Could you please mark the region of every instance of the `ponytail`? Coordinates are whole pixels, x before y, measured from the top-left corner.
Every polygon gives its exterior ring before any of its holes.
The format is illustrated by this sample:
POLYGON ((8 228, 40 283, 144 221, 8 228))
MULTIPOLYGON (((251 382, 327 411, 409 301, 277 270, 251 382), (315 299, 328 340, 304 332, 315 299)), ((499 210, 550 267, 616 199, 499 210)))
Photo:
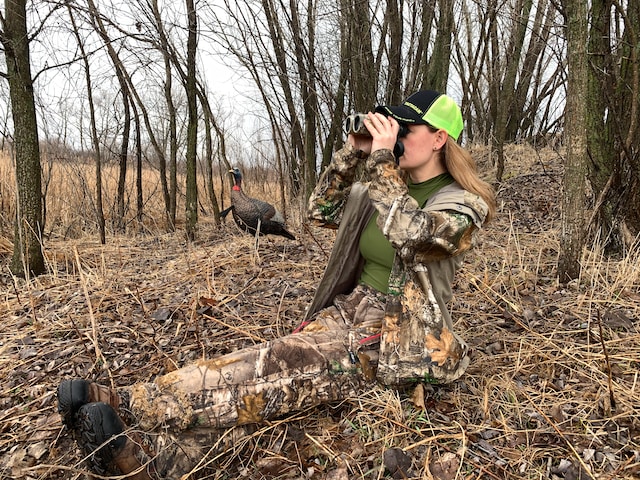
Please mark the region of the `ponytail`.
POLYGON ((496 201, 494 189, 491 185, 480 178, 478 174, 476 162, 468 151, 460 146, 453 138, 449 137, 448 138, 443 151, 445 164, 448 171, 451 175, 464 189, 481 197, 486 203, 488 207, 488 212, 484 223, 490 222, 495 217, 496 207, 496 201))

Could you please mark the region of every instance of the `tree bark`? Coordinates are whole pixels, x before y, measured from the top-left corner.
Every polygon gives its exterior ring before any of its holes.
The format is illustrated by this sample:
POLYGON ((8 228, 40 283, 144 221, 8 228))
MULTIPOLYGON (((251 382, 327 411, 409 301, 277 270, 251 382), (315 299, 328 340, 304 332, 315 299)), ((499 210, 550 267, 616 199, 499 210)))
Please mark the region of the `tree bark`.
MULTIPOLYGON (((307 6, 306 42, 303 34, 296 0, 290 0, 289 7, 290 19, 296 64, 298 70, 300 94, 304 115, 304 156, 300 163, 303 167, 301 172, 304 180, 304 192, 305 197, 311 193, 315 185, 316 153, 316 128, 318 107, 315 86, 314 49, 315 29, 315 20, 313 0, 309 0, 307 6)), ((286 220, 286 209, 282 208, 282 212, 286 220)), ((284 179, 281 179, 281 184, 284 184, 284 179)))
POLYGON ((203 117, 205 129, 205 136, 204 140, 205 146, 205 151, 204 158, 206 178, 205 179, 205 186, 216 223, 220 222, 220 209, 216 195, 213 182, 213 140, 212 129, 215 130, 219 140, 219 147, 218 151, 222 159, 226 165, 226 171, 231 168, 226 157, 226 149, 224 141, 224 135, 216 124, 212 110, 206 94, 206 89, 198 82, 197 87, 198 97, 203 110, 203 117))
POLYGON ((5 10, 4 27, 1 37, 5 52, 12 116, 14 127, 14 142, 17 190, 17 202, 14 247, 10 269, 12 273, 19 276, 40 275, 46 270, 42 250, 42 184, 38 129, 30 64, 29 41, 26 17, 26 0, 5 0, 5 10))
POLYGON ((170 45, 163 24, 160 11, 157 0, 152 0, 150 4, 151 14, 154 20, 158 34, 159 45, 158 48, 163 58, 165 70, 165 76, 163 90, 168 111, 169 131, 169 180, 167 183, 167 163, 166 158, 163 154, 159 159, 160 175, 167 216, 168 227, 171 231, 175 230, 177 203, 177 153, 178 149, 177 130, 177 111, 173 100, 172 79, 172 57, 170 45))
POLYGON ((565 114, 565 131, 567 146, 564 179, 564 189, 562 199, 560 249, 558 264, 558 275, 561 282, 566 282, 578 278, 581 270, 580 261, 585 238, 584 229, 585 224, 584 213, 586 209, 585 193, 587 165, 587 124, 586 126, 588 76, 586 47, 588 35, 586 4, 581 0, 563 0, 566 17, 566 24, 568 68, 567 96, 565 114))
POLYGON ((639 108, 640 68, 638 46, 638 32, 640 28, 640 8, 637 2, 629 2, 626 8, 610 0, 593 1, 588 45, 590 63, 588 101, 588 121, 590 162, 588 175, 592 191, 597 192, 589 225, 590 235, 604 239, 605 250, 609 253, 623 253, 634 245, 640 232, 640 215, 637 206, 640 201, 640 141, 637 133, 640 120, 639 108), (624 29, 622 34, 612 26, 620 24, 620 18, 624 29), (614 6, 616 15, 615 21, 611 18, 614 6))
MULTIPOLYGON (((291 182, 292 194, 296 195, 301 191, 303 177, 301 168, 298 163, 300 159, 304 159, 306 154, 304 130, 300 122, 291 84, 291 77, 287 60, 287 48, 284 43, 286 37, 281 26, 276 7, 272 0, 261 0, 266 18, 273 49, 275 71, 284 97, 284 105, 282 109, 286 109, 290 124, 291 134, 288 142, 291 148, 283 148, 282 151, 289 151, 293 153, 287 157, 287 167, 292 178, 291 182)), ((277 119, 270 116, 273 131, 280 130, 277 119)))
POLYGON ((362 112, 369 111, 374 105, 376 99, 378 71, 376 67, 376 62, 373 51, 371 35, 371 23, 370 14, 367 1, 365 9, 359 0, 341 0, 346 17, 347 25, 347 42, 349 47, 350 69, 350 78, 349 83, 351 87, 354 110, 362 112))
POLYGON ((101 152, 96 123, 95 105, 93 95, 93 88, 89 62, 83 40, 80 36, 72 8, 68 6, 68 11, 75 37, 82 56, 85 75, 85 80, 87 87, 87 98, 89 107, 90 119, 91 140, 95 165, 96 193, 96 220, 98 224, 99 235, 101 244, 106 244, 106 237, 105 220, 103 208, 102 179, 102 169, 101 152))
POLYGON ((93 0, 88 0, 89 13, 94 27, 106 46, 106 50, 112 62, 118 83, 121 91, 124 114, 124 122, 122 132, 122 138, 118 157, 119 171, 116 199, 116 211, 117 215, 114 226, 118 231, 124 231, 125 227, 125 194, 127 165, 131 124, 130 103, 130 92, 128 86, 128 77, 121 61, 107 33, 102 17, 93 0))
POLYGON ((143 171, 142 164, 143 154, 141 134, 141 122, 137 107, 133 101, 131 105, 134 113, 133 117, 136 135, 135 139, 136 181, 136 218, 139 232, 143 232, 144 205, 143 190, 143 171))
POLYGON ((428 62, 428 68, 423 87, 435 90, 442 92, 446 92, 448 83, 450 63, 451 61, 451 45, 453 26, 453 0, 439 0, 439 15, 433 52, 428 62))
POLYGON ((197 106, 196 73, 197 29, 197 16, 193 0, 186 0, 186 4, 188 20, 187 63, 186 91, 188 107, 187 145, 186 160, 186 203, 185 207, 186 221, 186 232, 188 240, 195 240, 198 217, 197 164, 196 166, 198 118, 197 106))
POLYGON ((404 99, 405 95, 403 88, 402 54, 403 36, 402 3, 403 0, 388 0, 385 21, 388 22, 389 38, 388 68, 386 88, 387 92, 385 97, 389 104, 398 104, 404 99))

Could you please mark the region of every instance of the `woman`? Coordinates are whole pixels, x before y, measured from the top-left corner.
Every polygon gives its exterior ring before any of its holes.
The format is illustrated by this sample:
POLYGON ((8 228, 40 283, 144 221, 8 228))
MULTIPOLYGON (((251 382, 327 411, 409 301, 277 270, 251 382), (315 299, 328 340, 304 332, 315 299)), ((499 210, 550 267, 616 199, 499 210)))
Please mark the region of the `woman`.
POLYGON ((85 380, 65 380, 58 388, 59 409, 66 424, 76 432, 96 471, 129 474, 135 479, 176 478, 189 473, 207 453, 220 446, 221 433, 230 427, 256 423, 310 406, 354 396, 373 381, 397 387, 419 381, 446 383, 461 377, 469 363, 467 345, 454 331, 447 305, 452 296, 451 285, 464 253, 473 248, 478 229, 494 215, 495 203, 492 188, 478 177, 472 157, 456 143, 463 127, 460 109, 449 96, 430 90, 414 93, 400 106, 382 106, 366 115, 367 135, 351 135, 321 177, 309 201, 309 217, 319 225, 339 228, 331 258, 305 320, 291 335, 210 360, 199 362, 145 383, 115 391, 85 380), (357 168, 364 163, 370 182, 354 183, 357 168), (405 150, 396 160, 392 150, 400 139, 405 150), (409 133, 398 139, 401 122, 409 133))

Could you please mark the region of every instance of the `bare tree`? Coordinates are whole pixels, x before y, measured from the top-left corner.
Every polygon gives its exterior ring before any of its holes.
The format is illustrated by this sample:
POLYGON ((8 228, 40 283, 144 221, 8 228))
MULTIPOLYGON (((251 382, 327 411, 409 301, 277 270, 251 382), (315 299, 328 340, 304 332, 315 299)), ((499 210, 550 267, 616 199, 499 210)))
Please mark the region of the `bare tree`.
POLYGON ((205 86, 200 82, 198 82, 197 89, 198 95, 203 111, 203 118, 205 129, 204 146, 205 179, 205 183, 210 204, 213 210, 214 218, 216 222, 220 222, 220 209, 213 183, 213 161, 214 153, 213 143, 214 143, 212 131, 215 131, 218 145, 217 151, 220 162, 224 167, 223 170, 227 171, 232 168, 227 158, 226 150, 225 135, 224 131, 217 123, 207 96, 205 86))
POLYGON ((124 119, 121 133, 120 150, 118 157, 119 163, 119 174, 116 201, 116 210, 117 214, 115 227, 120 231, 124 231, 125 227, 125 189, 127 169, 127 163, 129 152, 129 144, 131 129, 131 111, 130 107, 131 97, 128 86, 126 70, 108 34, 104 24, 103 19, 93 0, 87 0, 88 8, 90 19, 96 31, 102 39, 113 65, 118 82, 122 98, 122 102, 124 119))
POLYGON ((439 16, 437 23, 436 36, 432 55, 424 62, 423 87, 443 92, 447 90, 452 49, 451 46, 453 31, 453 0, 438 0, 439 16))
POLYGON ((504 164, 503 144, 534 138, 558 128, 560 114, 555 108, 563 103, 566 64, 564 36, 556 8, 547 0, 510 0, 503 2, 489 0, 485 3, 464 1, 454 23, 453 66, 460 84, 467 139, 479 142, 491 142, 497 153, 498 180, 502 175, 504 164))
POLYGON ((357 111, 366 111, 372 108, 377 98, 378 82, 379 77, 378 64, 374 51, 372 36, 373 32, 372 28, 373 22, 369 2, 364 3, 357 0, 340 0, 345 22, 347 26, 345 32, 347 37, 346 50, 344 57, 348 59, 350 63, 349 69, 350 75, 349 81, 352 103, 351 107, 357 111))
POLYGON ((406 15, 409 26, 409 31, 408 36, 410 40, 408 44, 407 60, 405 68, 406 82, 406 92, 412 92, 418 90, 423 84, 426 89, 429 84, 429 80, 425 80, 428 75, 428 69, 430 53, 430 48, 433 29, 436 22, 436 4, 437 0, 429 0, 422 2, 409 2, 406 15))
POLYGON ((85 49, 84 42, 80 35, 74 12, 69 5, 67 7, 68 13, 70 18, 73 32, 80 50, 85 74, 85 80, 87 88, 87 97, 89 109, 89 120, 95 167, 96 189, 96 219, 98 226, 101 245, 106 243, 105 219, 103 209, 102 176, 102 164, 100 142, 97 131, 95 107, 93 95, 93 88, 88 55, 85 49))
POLYGON ((403 77, 402 66, 403 26, 402 10, 403 0, 388 0, 386 8, 385 21, 388 22, 389 40, 389 62, 387 79, 385 100, 391 103, 397 103, 401 101, 404 94, 402 90, 402 81, 403 77))
MULTIPOLYGON (((226 144, 241 144, 240 133, 261 143, 241 152, 249 162, 262 162, 279 172, 282 196, 302 198, 314 185, 318 168, 328 162, 333 151, 343 143, 341 127, 345 114, 355 110, 366 111, 381 102, 397 102, 420 87, 446 90, 461 101, 468 140, 491 142, 497 154, 498 181, 504 168, 504 145, 510 142, 534 139, 556 129, 571 127, 563 119, 567 79, 566 38, 560 0, 427 0, 423 2, 340 0, 333 2, 271 0, 198 3, 197 17, 191 17, 191 3, 166 4, 151 0, 130 4, 125 11, 107 3, 99 13, 94 0, 88 0, 88 16, 80 3, 70 4, 78 18, 93 23, 93 31, 83 32, 87 46, 97 31, 102 45, 84 55, 99 62, 110 58, 115 87, 123 101, 117 103, 117 138, 112 127, 92 133, 92 142, 103 152, 111 148, 120 160, 120 186, 117 197, 117 217, 124 218, 124 175, 130 148, 136 148, 138 218, 142 216, 141 159, 150 143, 150 159, 159 169, 169 229, 174 229, 179 198, 178 165, 187 165, 187 220, 189 235, 194 234, 198 201, 194 178, 202 173, 207 177, 207 196, 215 217, 217 200, 213 185, 213 161, 226 166, 226 144), (241 92, 253 101, 254 131, 223 129, 211 109, 207 80, 199 76, 196 62, 203 46, 195 43, 193 25, 232 61, 240 74, 253 82, 253 91, 241 92), (129 129, 135 120, 142 123, 136 127, 136 146, 131 146, 129 129), (195 159, 204 154, 203 171, 199 173, 195 159)), ((629 245, 638 233, 639 214, 632 206, 640 193, 638 166, 638 50, 638 2, 603 0, 592 4, 589 49, 591 72, 588 94, 589 167, 588 175, 591 191, 597 192, 588 230, 608 239, 619 248, 629 245)), ((88 109, 98 123, 103 116, 88 109)), ((43 102, 43 118, 49 105, 43 102)))
POLYGON ((173 79, 172 66, 176 61, 170 42, 165 31, 161 13, 157 0, 152 0, 146 4, 150 12, 149 16, 153 21, 158 36, 157 41, 157 47, 163 58, 165 73, 163 89, 168 111, 169 133, 169 179, 167 183, 167 163, 164 155, 160 155, 159 162, 161 181, 166 209, 168 213, 168 223, 171 230, 175 228, 176 217, 177 175, 177 161, 178 149, 177 126, 178 115, 173 98, 173 79))
POLYGON ((29 49, 29 36, 27 30, 26 0, 5 0, 5 17, 0 16, 2 27, 0 37, 4 50, 7 68, 6 77, 9 83, 11 108, 14 130, 14 144, 17 188, 18 192, 14 247, 10 269, 15 275, 26 276, 30 274, 39 275, 45 271, 44 257, 42 251, 42 198, 40 153, 29 49))
POLYGON ((316 9, 314 0, 308 0, 306 12, 306 31, 303 32, 300 15, 297 6, 297 0, 290 0, 289 5, 290 19, 296 66, 300 76, 300 96, 304 113, 304 154, 301 175, 305 180, 304 192, 309 195, 315 186, 316 154, 316 132, 318 105, 316 90, 315 54, 315 40, 316 18, 315 13, 316 9))
POLYGON ((567 98, 565 114, 565 133, 567 148, 564 174, 561 217, 562 226, 560 238, 560 250, 558 264, 558 278, 563 282, 578 278, 581 270, 580 262, 584 240, 584 233, 586 202, 585 195, 587 164, 587 129, 586 125, 587 109, 587 84, 588 78, 586 45, 588 36, 586 4, 581 0, 563 0, 566 22, 568 69, 567 98))
POLYGON ((640 98, 640 55, 638 51, 640 24, 640 6, 635 1, 621 2, 610 0, 592 2, 589 41, 590 76, 588 97, 589 156, 590 160, 589 181, 593 191, 597 192, 589 225, 593 234, 603 239, 608 250, 615 252, 623 251, 637 242, 640 231, 640 214, 637 206, 640 200, 640 98))
POLYGON ((187 145, 186 162, 186 203, 185 207, 186 223, 186 233, 189 240, 195 240, 198 217, 198 199, 196 171, 197 139, 198 114, 197 107, 196 69, 197 37, 197 16, 193 0, 186 0, 186 6, 188 22, 188 33, 186 66, 187 72, 185 83, 185 89, 187 97, 188 111, 187 145))

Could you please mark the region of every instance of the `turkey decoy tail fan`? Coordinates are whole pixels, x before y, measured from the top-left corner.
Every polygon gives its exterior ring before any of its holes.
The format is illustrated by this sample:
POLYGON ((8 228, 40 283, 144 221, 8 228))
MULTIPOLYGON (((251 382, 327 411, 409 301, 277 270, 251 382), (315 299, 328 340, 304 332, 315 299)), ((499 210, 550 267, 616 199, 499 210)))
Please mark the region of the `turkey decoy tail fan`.
POLYGON ((220 217, 223 219, 225 219, 229 212, 233 209, 233 205, 230 205, 232 206, 226 208, 220 212, 220 217))

